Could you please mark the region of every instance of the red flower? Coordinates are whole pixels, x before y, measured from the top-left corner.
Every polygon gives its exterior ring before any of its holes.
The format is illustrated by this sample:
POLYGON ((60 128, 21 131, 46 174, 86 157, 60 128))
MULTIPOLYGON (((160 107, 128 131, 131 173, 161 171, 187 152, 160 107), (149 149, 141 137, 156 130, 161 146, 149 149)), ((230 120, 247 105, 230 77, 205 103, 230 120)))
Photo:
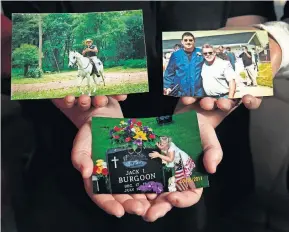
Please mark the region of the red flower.
POLYGON ((120 128, 116 126, 115 125, 114 130, 117 132, 121 130, 121 128, 120 128))
POLYGON ((108 172, 107 168, 103 168, 102 170, 102 174, 106 176, 107 174, 108 176, 108 172))
POLYGON ((97 174, 98 166, 94 166, 93 171, 94 174, 97 174))
POLYGON ((149 137, 151 139, 155 139, 156 135, 155 137, 155 134, 150 134, 149 137))
POLYGON ((136 123, 136 119, 132 119, 132 123, 135 124, 136 123))
POLYGON ((130 128, 133 128, 135 126, 132 124, 131 123, 130 128))
POLYGON ((121 137, 118 135, 114 135, 113 138, 115 139, 119 139, 121 137))
POLYGON ((130 136, 129 138, 128 136, 125 140, 125 142, 130 142, 131 140, 130 136))
POLYGON ((135 123, 137 124, 137 126, 141 127, 142 126, 142 122, 138 121, 140 122, 135 123))

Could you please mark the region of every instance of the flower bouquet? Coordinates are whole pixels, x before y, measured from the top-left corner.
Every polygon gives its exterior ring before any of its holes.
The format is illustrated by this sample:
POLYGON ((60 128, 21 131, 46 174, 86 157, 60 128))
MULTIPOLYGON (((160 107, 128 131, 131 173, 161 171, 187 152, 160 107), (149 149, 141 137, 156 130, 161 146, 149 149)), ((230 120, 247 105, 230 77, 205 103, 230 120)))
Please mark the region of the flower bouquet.
POLYGON ((138 190, 142 192, 153 192, 159 194, 163 192, 164 188, 164 185, 163 187, 162 183, 151 181, 148 182, 143 184, 138 187, 137 190, 138 190))
POLYGON ((119 125, 114 127, 110 132, 110 138, 112 139, 112 143, 120 145, 124 147, 130 147, 135 151, 139 148, 144 147, 142 148, 149 147, 154 147, 156 142, 157 136, 156 136, 151 128, 147 126, 143 126, 142 122, 135 119, 130 119, 125 122, 126 121, 121 121, 119 125))
POLYGON ((106 177, 108 175, 108 171, 106 162, 103 161, 105 160, 99 159, 96 162, 96 163, 93 169, 93 174, 99 177, 106 177))

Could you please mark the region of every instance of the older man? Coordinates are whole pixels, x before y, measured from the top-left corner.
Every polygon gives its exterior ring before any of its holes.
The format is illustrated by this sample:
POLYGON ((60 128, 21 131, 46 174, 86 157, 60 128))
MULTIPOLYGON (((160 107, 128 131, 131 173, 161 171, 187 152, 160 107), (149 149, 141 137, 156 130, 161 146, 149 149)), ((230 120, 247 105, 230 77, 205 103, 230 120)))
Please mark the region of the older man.
POLYGON ((234 71, 230 61, 222 60, 221 58, 217 57, 216 53, 211 45, 205 44, 202 48, 202 53, 205 60, 203 65, 201 74, 203 82, 203 87, 205 92, 208 96, 220 98, 221 97, 229 98, 233 98, 236 90, 236 80, 238 77, 234 71))
POLYGON ((97 66, 98 59, 97 57, 98 49, 96 45, 93 45, 93 40, 89 39, 86 39, 85 43, 87 47, 83 50, 82 55, 83 55, 90 58, 93 61, 95 70, 96 71, 96 75, 99 77, 100 76, 97 69, 98 64, 97 66))
POLYGON ((201 55, 201 49, 195 47, 195 38, 191 32, 185 32, 182 36, 181 42, 184 47, 172 53, 172 54, 164 74, 164 83, 163 81, 164 93, 166 95, 173 95, 177 97, 186 96, 203 96, 204 94, 202 86, 201 77, 201 67, 203 63, 203 58, 201 55))

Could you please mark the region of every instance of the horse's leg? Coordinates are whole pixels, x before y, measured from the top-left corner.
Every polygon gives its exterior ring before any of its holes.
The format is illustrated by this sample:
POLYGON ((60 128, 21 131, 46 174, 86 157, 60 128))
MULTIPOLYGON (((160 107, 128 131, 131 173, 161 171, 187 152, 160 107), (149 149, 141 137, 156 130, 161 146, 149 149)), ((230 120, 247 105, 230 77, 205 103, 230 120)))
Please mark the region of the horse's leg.
POLYGON ((92 76, 95 86, 93 90, 93 94, 96 90, 97 86, 98 82, 97 84, 97 79, 95 78, 99 78, 95 75, 97 74, 93 74, 92 76))
POLYGON ((84 76, 80 76, 79 90, 80 93, 81 91, 81 94, 84 94, 81 87, 82 85, 82 83, 85 77, 84 76))
POLYGON ((91 79, 89 72, 86 76, 87 80, 88 91, 88 95, 91 96, 91 92, 90 81, 90 77, 91 79))
POLYGON ((104 78, 103 67, 100 72, 99 72, 102 78, 104 86, 105 86, 105 82, 104 78))

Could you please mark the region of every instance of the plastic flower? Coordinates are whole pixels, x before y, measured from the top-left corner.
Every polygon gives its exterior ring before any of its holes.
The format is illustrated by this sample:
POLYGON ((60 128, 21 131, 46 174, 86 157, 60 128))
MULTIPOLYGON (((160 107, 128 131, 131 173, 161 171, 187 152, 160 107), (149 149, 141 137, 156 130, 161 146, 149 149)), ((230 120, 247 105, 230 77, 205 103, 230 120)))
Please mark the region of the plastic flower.
POLYGON ((137 124, 137 126, 141 127, 142 126, 142 122, 138 121, 140 122, 135 123, 137 124))
POLYGON ((137 132, 135 136, 132 138, 136 139, 147 140, 146 133, 142 132, 144 131, 140 131, 138 132, 137 132))
POLYGON ((120 124, 123 125, 126 123, 123 121, 121 121, 120 124))
POLYGON ((116 126, 114 127, 114 131, 118 132, 119 131, 122 129, 116 126))
POLYGON ((115 139, 119 139, 121 137, 118 135, 114 135, 113 138, 115 139))
POLYGON ((156 138, 155 134, 150 134, 149 137, 151 139, 155 139, 156 138))
POLYGON ((104 168, 100 166, 100 167, 97 168, 96 172, 97 174, 101 174, 103 169, 104 168))
POLYGON ((128 136, 125 140, 125 142, 130 142, 131 140, 130 136, 129 138, 128 136))
POLYGON ((101 166, 103 165, 103 160, 102 159, 98 159, 96 162, 96 166, 100 167, 101 166))
POLYGON ((107 168, 103 168, 102 170, 102 174, 106 176, 107 174, 108 176, 108 172, 107 168))

